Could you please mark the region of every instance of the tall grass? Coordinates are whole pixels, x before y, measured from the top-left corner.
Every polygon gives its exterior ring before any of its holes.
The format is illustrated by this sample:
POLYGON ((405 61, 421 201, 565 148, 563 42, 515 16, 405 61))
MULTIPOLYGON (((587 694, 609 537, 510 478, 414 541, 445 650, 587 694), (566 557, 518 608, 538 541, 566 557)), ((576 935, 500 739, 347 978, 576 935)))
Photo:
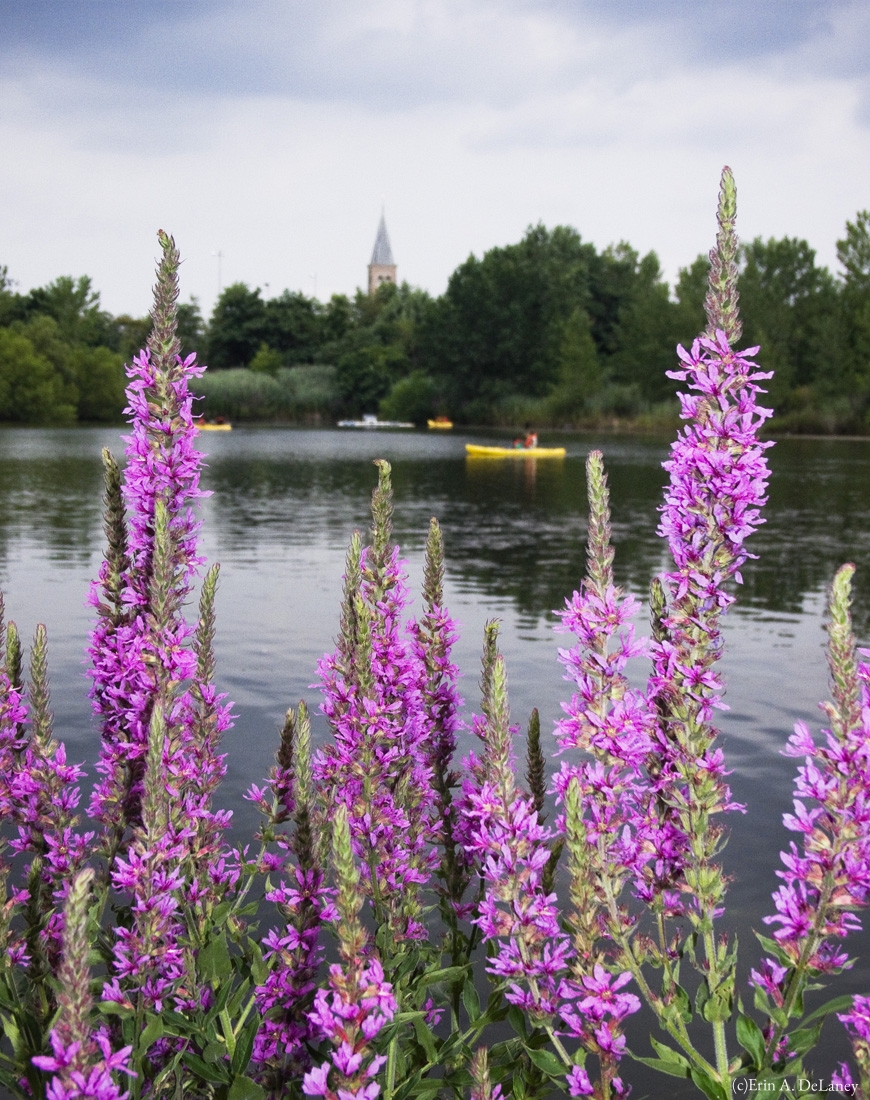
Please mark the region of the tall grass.
POLYGON ((219 418, 236 421, 253 420, 281 420, 317 423, 334 416, 339 401, 335 380, 335 368, 329 365, 311 364, 279 369, 274 375, 242 368, 207 372, 197 383, 199 401, 198 412, 208 420, 219 418))

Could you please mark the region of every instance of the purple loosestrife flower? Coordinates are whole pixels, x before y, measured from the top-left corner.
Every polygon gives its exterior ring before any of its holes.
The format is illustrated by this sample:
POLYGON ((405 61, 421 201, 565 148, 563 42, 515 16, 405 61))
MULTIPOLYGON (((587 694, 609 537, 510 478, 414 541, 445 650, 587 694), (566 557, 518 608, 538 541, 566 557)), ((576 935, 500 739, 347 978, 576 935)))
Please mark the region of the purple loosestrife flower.
MULTIPOLYGON (((649 841, 651 792, 644 769, 653 748, 654 712, 645 695, 630 688, 625 669, 630 659, 646 653, 646 640, 635 640, 631 621, 639 605, 614 585, 608 489, 600 452, 591 452, 587 462, 587 482, 590 507, 586 579, 563 610, 560 630, 573 632, 578 642, 571 650, 560 650, 560 658, 576 688, 556 731, 561 754, 580 749, 584 761, 564 760, 553 784, 565 811, 557 822, 567 837, 574 958, 560 992, 567 1003, 560 1010, 568 1032, 600 1060, 600 1095, 622 1094, 617 1065, 625 1049, 622 1021, 641 1007, 636 995, 616 993, 632 976, 622 968, 615 979, 605 958, 601 937, 612 939, 623 950, 635 919, 619 901, 625 882, 633 878, 637 894, 648 902, 670 884, 671 865, 656 858, 651 877, 647 865, 673 837, 659 834, 658 847, 649 841)), ((593 1094, 586 1070, 568 1077, 570 1095, 593 1094)))
POLYGON ((572 953, 568 937, 561 931, 555 893, 544 892, 544 874, 551 855, 548 843, 553 832, 541 826, 533 800, 517 791, 513 763, 504 658, 497 654, 491 664, 485 658, 485 701, 486 719, 483 763, 480 785, 466 783, 461 809, 468 833, 466 847, 480 867, 483 890, 475 921, 485 940, 497 943, 497 949, 486 970, 506 985, 505 998, 529 1014, 534 1024, 550 1025, 558 1011, 563 979, 572 953))
POLYGON ((165 762, 166 725, 162 706, 159 702, 152 708, 141 823, 137 826, 125 857, 115 857, 112 873, 112 884, 116 890, 129 896, 131 925, 115 927, 115 941, 108 980, 103 991, 103 999, 129 1005, 139 1003, 158 1014, 164 1006, 181 1007, 178 1000, 189 1001, 196 991, 183 988, 187 970, 184 946, 185 929, 182 921, 180 901, 184 884, 182 872, 185 838, 176 836, 170 826, 169 795, 161 783, 165 762))
POLYGON ((199 992, 193 985, 195 953, 207 934, 213 910, 238 879, 239 869, 223 838, 231 815, 212 809, 212 797, 226 770, 219 737, 230 724, 230 710, 214 686, 214 603, 218 573, 214 566, 204 578, 197 624, 187 622, 184 605, 201 562, 197 544, 199 524, 194 515, 202 457, 196 449, 189 381, 203 372, 192 355, 182 361, 176 334, 179 254, 171 238, 159 233, 161 249, 148 349, 134 359, 127 393, 132 432, 127 441, 127 465, 122 476, 111 456, 106 455, 106 528, 109 549, 91 598, 100 615, 92 635, 92 701, 103 726, 99 778, 90 811, 103 826, 103 848, 112 885, 130 896, 134 914, 131 926, 118 929, 107 995, 122 1001, 135 994, 156 1008, 168 1000, 179 1011, 198 1005, 199 992))
POLYGON ((741 581, 739 569, 750 556, 743 543, 760 522, 768 471, 763 451, 771 444, 759 442, 756 435, 770 412, 756 405, 757 381, 771 377, 770 372, 759 372, 749 353, 733 353, 721 331, 714 339, 700 338, 689 353, 678 349, 685 368, 671 375, 688 381, 696 395, 681 394, 682 414, 690 422, 672 448, 660 533, 667 538, 677 568, 665 574, 652 596, 656 630, 652 648, 654 670, 648 689, 659 710, 660 728, 656 750, 661 771, 658 781, 659 796, 697 854, 695 866, 686 869, 684 888, 706 909, 715 909, 725 889, 719 873, 711 873, 711 862, 720 847, 721 826, 710 826, 704 838, 697 836, 698 823, 733 807, 712 719, 714 708, 722 706, 722 685, 715 668, 722 651, 720 616, 735 599, 724 587, 729 578, 741 581))
POLYGON ((340 963, 329 967, 328 988, 318 989, 309 1017, 317 1032, 333 1045, 331 1060, 307 1071, 303 1079, 302 1091, 307 1096, 324 1096, 329 1100, 373 1100, 380 1094, 380 1085, 373 1079, 387 1059, 375 1054, 372 1045, 380 1031, 391 1021, 397 1010, 392 985, 386 980, 381 963, 369 944, 359 918, 363 897, 359 872, 355 864, 349 818, 344 804, 338 806, 333 822, 333 859, 338 885, 337 904, 340 963))
MULTIPOLYGON (((629 660, 647 653, 646 639, 636 640, 631 622, 640 606, 614 585, 608 492, 601 453, 591 452, 586 466, 590 508, 587 577, 561 613, 560 630, 574 633, 578 644, 570 650, 560 650, 560 658, 576 688, 570 703, 562 706, 568 716, 559 722, 556 733, 561 753, 579 749, 589 757, 584 763, 564 760, 553 784, 560 801, 564 801, 570 782, 577 782, 584 813, 581 829, 585 836, 584 842, 594 854, 594 874, 585 888, 589 895, 579 905, 578 920, 587 927, 586 943, 574 940, 584 967, 597 959, 594 943, 608 921, 621 925, 627 918, 612 911, 604 917, 608 898, 618 899, 627 876, 634 876, 638 895, 649 901, 655 892, 645 876, 645 867, 655 848, 647 838, 649 789, 644 769, 654 745, 654 713, 645 695, 631 688, 625 672, 629 660), (595 921, 594 912, 600 911, 605 924, 595 921)), ((659 889, 669 885, 668 873, 657 863, 656 884, 659 889)), ((660 830, 655 840, 660 849, 674 840, 660 830)))
POLYGON ((798 723, 784 753, 803 758, 795 785, 794 813, 784 815, 784 824, 797 838, 782 855, 784 869, 777 873, 784 882, 773 895, 776 913, 763 919, 775 928, 771 944, 778 957, 765 959, 760 970, 751 972, 759 1006, 768 1010, 778 1026, 770 1028, 769 1057, 773 1057, 784 1034, 786 1021, 798 1004, 807 979, 837 972, 850 963, 846 954, 833 942, 862 927, 855 910, 865 907, 870 899, 870 666, 858 659, 850 612, 853 565, 843 565, 834 578, 829 601, 828 652, 833 701, 822 705, 831 727, 823 731, 822 744, 816 744, 805 723, 798 723))
MULTIPOLYGON (((725 890, 721 869, 713 860, 721 848, 722 831, 710 818, 733 807, 711 717, 723 690, 714 668, 721 652, 720 616, 733 600, 725 587, 749 556, 743 543, 760 522, 768 470, 758 432, 770 413, 756 404, 760 381, 767 378, 746 353, 733 352, 730 342, 739 338, 736 285, 735 188, 729 168, 723 171, 717 244, 711 255, 708 331, 687 351, 678 348, 682 368, 669 375, 687 382, 691 393, 680 395, 682 418, 687 421, 665 466, 670 475, 659 532, 668 541, 675 567, 652 585, 652 674, 645 693, 631 689, 626 673, 628 660, 647 651, 646 643, 634 640, 630 621, 638 607, 614 586, 606 484, 599 455, 589 457, 590 519, 587 578, 563 614, 562 628, 574 632, 579 644, 560 656, 577 688, 557 731, 561 751, 580 749, 589 757, 579 764, 565 760, 554 784, 564 804, 572 899, 571 924, 576 957, 571 969, 577 1007, 562 1014, 585 1047, 600 1056, 604 1094, 624 1088, 614 1073, 624 1046, 621 1008, 596 1021, 594 1000, 581 991, 633 975, 664 1026, 688 1054, 694 1049, 676 1004, 679 943, 669 941, 664 919, 685 913, 703 937, 705 959, 700 963, 710 1006, 704 1012, 714 1025, 716 1069, 698 1055, 696 1068, 723 1081, 730 1075, 723 1021, 730 1015, 734 980, 732 952, 716 941, 711 928, 725 890), (633 935, 638 916, 619 900, 627 881, 657 917, 658 940, 633 935), (662 995, 652 993, 641 969, 647 957, 664 969, 662 995), (600 936, 612 940, 617 959, 607 962, 600 936)), ((619 1005, 636 1012, 637 998, 619 1005)))
POLYGON ((27 995, 34 994, 33 1011, 50 1017, 54 1009, 52 992, 44 979, 57 966, 63 925, 63 905, 71 878, 84 862, 92 834, 77 834, 80 768, 67 763, 65 747, 54 739, 48 686, 46 630, 38 625, 31 653, 27 707, 21 682, 20 644, 14 623, 9 624, 5 669, 0 672, 0 816, 15 829, 7 848, 29 862, 20 867, 26 885, 14 890, 12 900, 6 901, 6 881, 10 868, 3 857, 6 841, 0 842, 0 871, 3 879, 0 930, 10 961, 28 963, 27 995), (9 931, 14 909, 23 911, 24 936, 9 931))
MULTIPOLYGON (((27 741, 25 726, 27 711, 20 682, 20 650, 15 623, 9 623, 8 633, 4 630, 2 593, 0 593, 0 657, 4 658, 0 670, 0 826, 14 819, 17 800, 13 794, 12 785, 18 772, 20 758, 27 741)), ((6 856, 7 843, 2 830, 0 834, 0 956, 8 965, 27 961, 27 948, 19 933, 11 928, 12 913, 16 905, 16 893, 19 900, 26 900, 26 891, 22 899, 21 891, 13 891, 13 897, 8 899, 7 880, 11 868, 6 856)))
POLYGON ((129 1066, 130 1046, 113 1053, 107 1036, 102 1030, 91 1030, 92 997, 90 991, 88 919, 88 907, 93 870, 79 871, 71 886, 66 901, 61 963, 58 972, 58 1009, 57 1022, 50 1035, 52 1054, 33 1057, 33 1063, 44 1072, 50 1074, 46 1087, 46 1097, 50 1100, 126 1100, 129 1094, 116 1082, 119 1075, 135 1076, 129 1066))
POLYGON ((841 1064, 838 1073, 832 1075, 831 1084, 839 1086, 842 1091, 855 1096, 867 1096, 870 1092, 870 997, 856 996, 851 1010, 837 1016, 845 1025, 852 1043, 854 1055, 859 1068, 860 1088, 853 1078, 849 1067, 845 1064, 841 1064))
POLYGON ((457 690, 458 667, 451 661, 451 650, 458 637, 456 626, 444 605, 443 583, 444 565, 443 539, 437 520, 430 520, 424 567, 423 599, 425 610, 419 623, 411 623, 413 655, 423 676, 420 707, 424 728, 422 735, 437 801, 443 848, 440 872, 443 896, 454 913, 460 905, 469 877, 464 873, 458 845, 456 810, 453 801, 453 790, 459 783, 459 774, 452 766, 456 745, 456 735, 463 725, 457 714, 463 704, 457 690))
POLYGON ((653 671, 648 690, 660 719, 653 767, 661 820, 681 832, 693 857, 684 868, 682 887, 695 900, 688 913, 695 924, 704 923, 716 912, 725 891, 720 867, 713 862, 721 846, 722 826, 710 824, 710 818, 735 807, 723 778, 726 774, 712 721, 713 709, 720 707, 723 688, 715 668, 723 647, 719 620, 734 598, 724 587, 730 579, 741 583, 740 568, 750 555, 743 544, 760 523, 769 473, 763 451, 773 444, 759 441, 758 434, 771 411, 756 404, 761 382, 773 374, 760 371, 752 358, 758 349, 736 352, 731 345, 740 337, 736 283, 736 192, 730 168, 723 171, 718 214, 717 246, 712 252, 706 309, 709 329, 688 351, 677 348, 682 367, 668 376, 688 383, 691 394, 678 394, 685 425, 663 466, 670 474, 659 532, 668 542, 675 567, 653 585, 653 671))
MULTIPOLYGON (((575 1007, 563 1007, 562 1014, 571 1034, 580 1039, 586 1051, 597 1054, 601 1067, 602 1095, 626 1096, 628 1091, 618 1074, 618 1064, 626 1049, 626 1041, 621 1027, 626 1017, 638 1011, 641 1003, 634 994, 617 992, 633 978, 628 971, 615 977, 597 963, 591 975, 584 975, 575 995, 578 999, 575 1007)), ((586 1095, 582 1092, 570 1092, 570 1086, 579 1087, 589 1082, 587 1076, 584 1082, 569 1074, 569 1095, 586 1095)))
POLYGON ((402 637, 401 616, 408 600, 405 568, 397 547, 390 543, 392 504, 388 462, 379 462, 379 484, 373 496, 373 542, 361 551, 358 535, 353 537, 347 563, 341 637, 336 652, 318 663, 323 693, 322 709, 333 729, 335 742, 314 757, 314 785, 324 794, 327 807, 341 804, 347 808, 354 849, 361 864, 364 887, 374 906, 377 919, 387 924, 394 939, 424 939, 427 934, 421 922, 420 887, 428 882, 437 863, 440 824, 433 814, 432 769, 427 738, 432 731, 422 712, 425 672, 402 637))
POLYGON ((195 686, 165 707, 173 754, 169 774, 177 789, 179 813, 192 813, 201 824, 203 819, 220 830, 227 820, 209 818, 208 799, 223 773, 223 761, 216 751, 217 737, 229 724, 229 713, 197 658, 194 628, 184 618, 183 605, 201 561, 196 543, 199 527, 192 505, 203 494, 198 485, 203 456, 196 449, 189 381, 203 372, 193 356, 181 360, 176 332, 179 254, 171 238, 161 232, 159 239, 163 253, 155 286, 154 325, 146 350, 133 359, 127 396, 132 432, 126 444, 127 465, 122 478, 111 456, 104 455, 107 467, 106 526, 110 547, 90 599, 100 614, 91 640, 93 707, 101 722, 103 739, 98 770, 101 776, 91 803, 91 814, 105 826, 108 855, 123 846, 125 831, 139 822, 150 716, 156 698, 164 688, 192 680, 195 686))
POLYGON ((268 824, 262 836, 275 838, 279 847, 295 857, 295 866, 290 858, 278 860, 276 869, 283 866, 284 881, 266 893, 266 899, 276 904, 286 921, 282 929, 270 929, 263 941, 264 957, 271 966, 266 980, 254 990, 262 1021, 255 1040, 252 1058, 260 1083, 276 1097, 282 1095, 287 1076, 297 1078, 311 1066, 307 1045, 316 1032, 310 1016, 316 986, 315 979, 323 954, 319 935, 324 924, 337 916, 316 851, 313 786, 310 756, 310 724, 304 703, 297 711, 289 710, 269 784, 272 792, 272 805, 265 808, 268 824), (292 818, 296 828, 292 836, 275 832, 275 826, 292 818))

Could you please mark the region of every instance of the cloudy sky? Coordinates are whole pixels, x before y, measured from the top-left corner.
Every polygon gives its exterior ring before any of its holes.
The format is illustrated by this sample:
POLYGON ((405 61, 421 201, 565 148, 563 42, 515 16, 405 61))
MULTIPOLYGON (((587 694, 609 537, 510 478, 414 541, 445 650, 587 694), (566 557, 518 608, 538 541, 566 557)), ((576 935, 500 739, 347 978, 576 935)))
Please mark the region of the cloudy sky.
POLYGON ((383 203, 400 278, 438 295, 455 267, 472 253, 517 241, 531 223, 570 224, 600 248, 623 239, 642 252, 656 250, 669 280, 711 242, 719 171, 730 163, 738 180, 740 236, 805 237, 830 268, 846 220, 870 205, 870 8, 866 0, 0 0, 0 259, 23 292, 62 275, 88 274, 112 313, 148 311, 158 227, 173 232, 185 258, 181 297, 197 296, 207 316, 221 285, 241 280, 271 296, 288 288, 325 298, 363 285, 383 203))

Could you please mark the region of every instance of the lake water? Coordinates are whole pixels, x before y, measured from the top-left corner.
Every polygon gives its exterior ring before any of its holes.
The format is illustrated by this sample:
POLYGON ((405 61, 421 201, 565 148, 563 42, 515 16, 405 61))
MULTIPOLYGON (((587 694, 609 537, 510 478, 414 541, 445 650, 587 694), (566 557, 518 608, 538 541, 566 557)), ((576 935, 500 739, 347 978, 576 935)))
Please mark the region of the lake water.
MULTIPOLYGON (((213 493, 202 505, 204 553, 222 566, 218 603, 218 683, 235 703, 236 724, 225 740, 230 769, 222 801, 235 811, 238 836, 250 834, 256 822, 241 793, 267 774, 285 709, 304 697, 316 712, 315 663, 334 641, 346 548, 353 528, 367 529, 376 458, 387 458, 393 466, 396 537, 409 561, 412 587, 418 589, 429 516, 438 516, 446 538, 446 600, 462 631, 455 656, 465 674, 462 687, 469 713, 475 706, 483 624, 500 618, 514 721, 524 723, 535 705, 548 734, 571 690, 562 677, 553 612, 581 582, 585 551, 585 456, 595 446, 603 451, 611 485, 617 581, 642 599, 665 560, 655 529, 669 439, 567 435, 565 461, 467 461, 462 433, 373 433, 244 427, 199 437, 208 462, 202 484, 213 493)), ((766 524, 750 543, 759 560, 747 564, 737 604, 726 619, 728 710, 720 721, 735 797, 749 806, 746 815, 731 814, 729 927, 740 934, 744 974, 759 958, 751 931, 770 910, 779 850, 787 841, 780 815, 790 809, 794 762, 778 755, 797 718, 820 726, 819 701, 827 697, 823 625, 826 585, 842 561, 858 565, 854 613, 860 641, 870 640, 870 441, 791 439, 768 451, 773 473, 766 524)), ((56 734, 67 742, 72 760, 94 761, 97 744, 86 695, 84 655, 90 618, 85 595, 102 557, 100 447, 122 454, 121 432, 111 429, 20 430, 0 429, 0 582, 8 613, 28 641, 38 621, 47 624, 56 734)), ((870 935, 849 943, 859 962, 836 990, 870 993, 870 935)), ((820 1072, 826 1073, 844 1049, 839 1023, 827 1024, 820 1072)), ((654 1094, 677 1096, 679 1081, 655 1079, 654 1094)), ((626 1073, 643 1096, 642 1080, 631 1066, 626 1073)), ((315 736, 326 737, 323 721, 315 717, 315 736)))

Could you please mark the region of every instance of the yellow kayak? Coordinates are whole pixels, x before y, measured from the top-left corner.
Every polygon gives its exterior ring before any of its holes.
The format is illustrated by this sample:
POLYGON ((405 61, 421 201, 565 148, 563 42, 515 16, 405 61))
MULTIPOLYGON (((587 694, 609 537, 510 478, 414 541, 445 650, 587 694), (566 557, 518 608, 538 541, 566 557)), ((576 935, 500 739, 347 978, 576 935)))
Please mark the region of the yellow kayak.
POLYGON ((465 444, 468 457, 507 458, 511 457, 518 458, 560 458, 566 456, 566 449, 562 447, 546 447, 518 448, 465 444))
POLYGON ((195 421, 195 427, 200 431, 228 431, 232 430, 232 426, 229 422, 219 423, 206 423, 195 421))
POLYGON ((447 430, 452 429, 453 425, 451 421, 444 417, 439 417, 432 419, 428 419, 427 424, 429 429, 438 429, 447 430))

